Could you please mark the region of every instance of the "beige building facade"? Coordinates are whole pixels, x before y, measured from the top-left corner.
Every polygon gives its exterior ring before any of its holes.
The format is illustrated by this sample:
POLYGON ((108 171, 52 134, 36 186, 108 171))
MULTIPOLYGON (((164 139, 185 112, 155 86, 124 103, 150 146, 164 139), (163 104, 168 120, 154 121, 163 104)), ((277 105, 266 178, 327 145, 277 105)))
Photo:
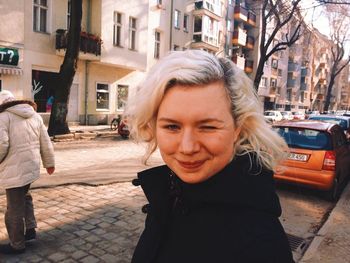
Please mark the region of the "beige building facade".
MULTIPOLYGON (((91 124, 108 124, 113 117, 122 114, 128 97, 133 95, 147 72, 159 59, 172 50, 201 49, 230 59, 253 80, 259 58, 260 32, 260 19, 259 8, 253 0, 138 0, 121 1, 105 0, 83 0, 83 11, 81 41, 78 66, 71 89, 67 121, 91 124)), ((18 0, 10 1, 0 0, 2 7, 0 11, 0 88, 10 90, 19 98, 34 99, 42 116, 48 121, 53 96, 52 83, 56 80, 65 52, 70 15, 70 0, 18 0)), ((328 40, 315 30, 305 27, 303 37, 289 49, 274 54, 265 64, 264 74, 258 92, 265 109, 292 110, 323 109, 331 63, 328 40)), ((349 103, 349 94, 346 90, 345 75, 336 82, 333 108, 345 108, 349 103)))

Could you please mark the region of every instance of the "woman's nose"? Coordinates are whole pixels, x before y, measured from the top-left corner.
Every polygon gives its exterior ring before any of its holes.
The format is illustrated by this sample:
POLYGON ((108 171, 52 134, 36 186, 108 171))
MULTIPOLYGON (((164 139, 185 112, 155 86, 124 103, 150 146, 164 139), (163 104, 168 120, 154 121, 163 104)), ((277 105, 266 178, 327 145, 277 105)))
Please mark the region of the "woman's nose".
POLYGON ((184 131, 181 137, 180 148, 180 152, 184 154, 192 154, 199 151, 200 147, 197 136, 195 134, 192 130, 184 130, 184 131))

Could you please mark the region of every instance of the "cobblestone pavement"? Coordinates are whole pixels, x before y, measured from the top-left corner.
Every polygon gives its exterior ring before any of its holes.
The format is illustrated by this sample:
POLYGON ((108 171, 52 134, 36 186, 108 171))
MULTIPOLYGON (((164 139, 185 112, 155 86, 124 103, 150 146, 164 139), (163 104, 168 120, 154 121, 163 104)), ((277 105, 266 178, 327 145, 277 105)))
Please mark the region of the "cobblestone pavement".
MULTIPOLYGON (((19 262, 81 262, 85 263, 102 262, 130 262, 134 247, 144 226, 145 215, 141 211, 141 207, 146 203, 141 188, 133 186, 130 182, 98 186, 71 185, 52 188, 43 188, 31 190, 34 201, 35 211, 38 223, 37 240, 28 242, 25 254, 13 256, 0 256, 0 263, 19 262)), ((5 202, 5 196, 0 194, 0 243, 8 242, 6 230, 4 223, 5 202)))

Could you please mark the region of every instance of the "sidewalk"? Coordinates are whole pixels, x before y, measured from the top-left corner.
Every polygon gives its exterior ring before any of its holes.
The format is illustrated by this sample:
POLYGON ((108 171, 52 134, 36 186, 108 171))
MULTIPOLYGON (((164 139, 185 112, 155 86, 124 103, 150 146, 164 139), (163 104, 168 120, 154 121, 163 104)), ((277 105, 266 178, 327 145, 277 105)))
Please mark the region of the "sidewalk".
POLYGON ((302 263, 350 263, 350 182, 349 182, 337 204, 329 216, 329 217, 317 234, 299 262, 302 263))
MULTIPOLYGON (((122 263, 130 262, 132 254, 144 225, 145 215, 141 212, 141 208, 146 202, 140 187, 136 187, 129 182, 98 186, 73 185, 34 189, 30 191, 33 197, 38 226, 37 231, 37 240, 26 243, 26 254, 7 256, 0 254, 0 263, 25 262, 77 262, 90 263, 99 262, 122 263)), ((0 195, 0 243, 8 242, 3 216, 5 211, 6 204, 4 195, 0 195)))

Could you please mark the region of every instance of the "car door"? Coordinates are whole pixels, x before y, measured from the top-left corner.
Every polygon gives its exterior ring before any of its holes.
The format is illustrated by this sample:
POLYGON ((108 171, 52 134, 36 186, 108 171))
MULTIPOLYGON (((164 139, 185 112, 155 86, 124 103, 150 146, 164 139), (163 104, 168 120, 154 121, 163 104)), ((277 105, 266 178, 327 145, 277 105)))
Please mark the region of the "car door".
POLYGON ((339 126, 334 126, 331 131, 334 148, 334 149, 336 156, 336 173, 338 177, 339 175, 339 181, 342 182, 348 178, 350 177, 350 148, 345 136, 345 135, 339 126))

